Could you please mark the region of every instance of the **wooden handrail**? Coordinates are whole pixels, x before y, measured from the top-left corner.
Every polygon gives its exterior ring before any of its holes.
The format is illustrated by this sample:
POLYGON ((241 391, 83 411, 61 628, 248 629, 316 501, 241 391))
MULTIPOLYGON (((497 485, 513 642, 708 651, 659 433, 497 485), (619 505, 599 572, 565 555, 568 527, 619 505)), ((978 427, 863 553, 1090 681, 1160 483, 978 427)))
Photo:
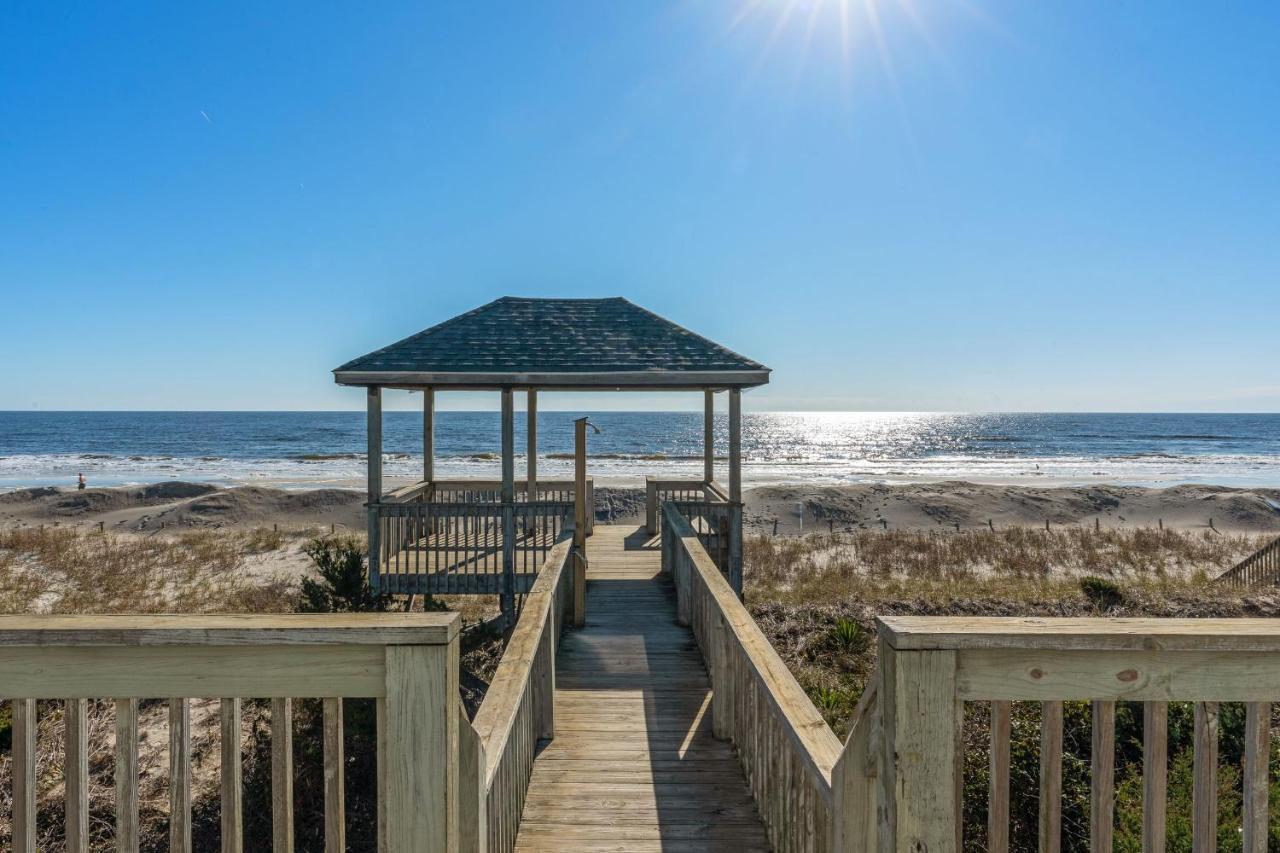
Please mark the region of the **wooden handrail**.
MULTIPOLYGON (((460 828, 450 804, 457 798, 458 614, 328 614, 273 616, 0 616, 0 680, 14 710, 14 849, 34 850, 37 699, 64 699, 69 727, 65 760, 68 849, 87 849, 88 781, 87 698, 112 698, 116 706, 117 837, 138 839, 138 698, 169 699, 171 850, 191 850, 191 697, 220 697, 222 822, 223 850, 242 850, 240 738, 242 698, 272 699, 272 778, 292 780, 292 749, 275 749, 275 742, 288 743, 292 698, 312 697, 324 700, 324 740, 326 845, 341 850, 343 838, 341 715, 343 698, 375 698, 377 705, 378 797, 387 850, 402 853, 424 849, 453 849, 460 828)), ((292 839, 292 797, 273 789, 273 838, 292 839)))
POLYGON ((1143 849, 1165 849, 1168 754, 1167 723, 1170 702, 1194 703, 1191 843, 1195 850, 1215 850, 1217 834, 1219 702, 1246 702, 1243 847, 1250 852, 1267 850, 1271 703, 1280 697, 1280 619, 1105 619, 886 617, 880 619, 880 725, 872 728, 879 743, 879 832, 888 834, 890 850, 953 850, 960 819, 957 784, 963 760, 959 747, 964 703, 988 703, 991 720, 988 851, 1007 851, 1009 840, 1011 704, 1037 701, 1041 707, 1040 849, 1060 849, 1062 826, 1063 701, 1088 701, 1092 710, 1090 848, 1111 850, 1114 828, 1117 702, 1143 701, 1143 849))
POLYGON ((844 749, 841 744, 741 602, 688 523, 670 502, 663 503, 663 568, 672 573, 677 593, 678 619, 691 626, 705 658, 712 683, 713 732, 735 744, 754 797, 776 850, 825 850, 830 843, 835 805, 832 795, 832 773, 844 749), (804 826, 816 827, 812 834, 795 829, 804 826))
POLYGON ((476 794, 483 802, 462 810, 477 817, 464 826, 460 849, 466 853, 474 851, 508 851, 513 849, 538 739, 554 735, 553 701, 555 677, 555 655, 571 592, 572 572, 569 567, 573 525, 567 524, 550 550, 528 595, 472 727, 473 735, 463 735, 463 747, 473 741, 477 757, 463 759, 481 769, 476 794))

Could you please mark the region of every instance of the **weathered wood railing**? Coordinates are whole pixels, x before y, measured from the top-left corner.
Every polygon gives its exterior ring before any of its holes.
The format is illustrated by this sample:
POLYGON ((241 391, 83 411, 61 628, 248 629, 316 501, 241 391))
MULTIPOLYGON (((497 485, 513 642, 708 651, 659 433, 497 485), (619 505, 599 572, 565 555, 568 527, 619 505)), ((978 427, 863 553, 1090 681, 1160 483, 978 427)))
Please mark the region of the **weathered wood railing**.
POLYGON ((1056 851, 1062 848, 1063 701, 1088 701, 1092 708, 1089 825, 1091 850, 1112 850, 1115 814, 1116 702, 1143 702, 1143 850, 1165 850, 1169 702, 1194 702, 1192 849, 1203 852, 1218 849, 1218 703, 1246 702, 1243 780, 1244 810, 1241 831, 1244 851, 1261 853, 1267 849, 1271 702, 1280 697, 1280 620, 1230 619, 1026 619, 895 617, 880 620, 879 833, 893 840, 884 851, 956 851, 960 826, 961 732, 964 702, 989 703, 991 739, 987 850, 1000 853, 1009 849, 1011 702, 1040 702, 1041 738, 1039 821, 1040 850, 1056 851))
MULTIPOLYGON (((502 484, 500 480, 471 479, 421 481, 401 487, 385 494, 382 503, 435 501, 446 503, 501 503, 502 484)), ((573 480, 545 480, 539 479, 531 499, 527 481, 519 480, 513 483, 514 500, 518 503, 532 501, 548 501, 562 503, 572 503, 575 498, 575 485, 573 480)), ((594 481, 588 477, 586 490, 588 507, 594 505, 594 481)))
POLYGON ((273 850, 292 851, 294 838, 291 699, 322 698, 324 718, 324 837, 327 850, 344 850, 342 700, 351 696, 377 699, 379 851, 453 850, 458 837, 457 794, 458 615, 445 613, 290 616, 0 616, 0 683, 13 704, 13 850, 34 853, 37 838, 36 763, 37 699, 63 700, 66 724, 65 783, 66 848, 77 853, 89 850, 89 699, 111 696, 115 706, 116 839, 120 850, 136 850, 140 832, 138 806, 139 699, 169 699, 170 786, 170 851, 191 851, 191 697, 221 697, 221 850, 243 850, 241 787, 242 699, 271 699, 273 850))
POLYGON ((1262 548, 1216 578, 1216 582, 1233 587, 1249 587, 1263 584, 1280 585, 1280 536, 1262 548))
POLYGON ((463 727, 462 756, 464 798, 460 810, 464 830, 459 848, 465 853, 480 851, 506 852, 513 849, 524 804, 538 740, 554 736, 555 656, 567 610, 573 598, 571 557, 572 523, 568 524, 549 553, 526 599, 489 689, 472 725, 463 727))
POLYGON ((965 703, 982 703, 990 720, 987 851, 1006 853, 1010 847, 1011 723, 1015 701, 1039 703, 1041 724, 1039 823, 1040 850, 1063 849, 1063 702, 1086 701, 1092 705, 1089 826, 1091 850, 1112 850, 1115 820, 1116 702, 1143 702, 1144 777, 1142 830, 1145 850, 1165 850, 1169 702, 1194 703, 1192 846, 1197 851, 1216 850, 1219 703, 1245 702, 1243 850, 1254 853, 1267 850, 1271 703, 1280 698, 1280 620, 1199 620, 895 617, 880 620, 879 667, 856 710, 850 736, 842 747, 728 585, 685 520, 670 503, 664 505, 663 566, 674 575, 679 619, 691 626, 711 676, 713 732, 734 743, 773 846, 780 851, 957 851, 960 837, 961 731, 965 703))
MULTIPOLYGON (((682 506, 681 514, 693 521, 697 530, 696 516, 691 516, 687 508, 702 505, 728 507, 727 493, 718 483, 693 479, 668 479, 646 478, 645 484, 646 496, 646 528, 651 535, 659 535, 662 518, 660 507, 663 502, 672 501, 682 506)), ((709 521, 708 530, 712 532, 718 529, 714 521, 709 521)))
POLYGON ((380 590, 389 593, 472 594, 526 593, 534 582, 539 569, 573 511, 573 504, 541 500, 515 504, 510 507, 512 531, 510 573, 505 572, 504 551, 508 545, 504 532, 507 508, 499 503, 475 503, 413 502, 376 505, 380 526, 377 582, 380 590))
MULTIPOLYGON (((370 580, 378 590, 395 594, 491 594, 520 595, 528 592, 542 563, 557 538, 565 520, 573 511, 575 491, 573 481, 541 480, 531 495, 527 482, 515 482, 513 503, 503 504, 501 482, 488 480, 440 480, 416 483, 386 494, 380 502, 370 505, 370 580)), ((593 483, 588 479, 585 491, 589 507, 593 499, 593 483)), ((588 534, 594 513, 586 513, 588 534)))
MULTIPOLYGON (((671 572, 677 595, 677 619, 691 628, 702 651, 712 683, 712 722, 715 735, 733 742, 775 851, 823 851, 840 849, 837 827, 840 821, 831 781, 844 748, 749 614, 673 502, 663 503, 663 570, 671 572)), ((865 774, 866 767, 853 762, 841 766, 865 774)), ((861 738, 868 726, 859 725, 854 732, 861 738)), ((842 796, 848 786, 842 780, 839 785, 842 796)), ((862 850, 857 844, 842 849, 862 850)))

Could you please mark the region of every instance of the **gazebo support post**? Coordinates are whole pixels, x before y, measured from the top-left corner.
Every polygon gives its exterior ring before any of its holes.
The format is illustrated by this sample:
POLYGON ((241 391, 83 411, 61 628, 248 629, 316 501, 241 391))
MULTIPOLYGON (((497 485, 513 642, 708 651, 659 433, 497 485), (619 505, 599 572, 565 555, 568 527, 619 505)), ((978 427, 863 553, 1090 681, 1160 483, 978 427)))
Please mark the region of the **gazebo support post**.
POLYGON ((708 388, 704 390, 704 482, 709 485, 714 479, 714 412, 715 406, 714 391, 708 388))
POLYGON ((381 545, 380 538, 380 523, 377 506, 382 495, 382 422, 381 387, 371 385, 367 390, 367 463, 368 565, 369 583, 374 592, 379 591, 381 545))
POLYGON ((502 530, 502 573, 500 604, 502 613, 509 623, 515 614, 514 588, 515 558, 514 459, 514 417, 512 388, 504 387, 501 391, 501 435, 502 477, 501 500, 502 530))
POLYGON ((537 389, 530 388, 527 393, 527 501, 537 500, 537 389))
MULTIPOLYGON (((434 480, 434 431, 435 397, 434 388, 426 387, 423 391, 423 480, 429 490, 431 484, 434 480)), ((429 493, 425 497, 430 498, 429 493)))
POLYGON ((743 517, 741 478, 741 390, 734 388, 729 391, 729 518, 728 579, 735 593, 741 598, 743 581, 742 574, 742 521, 743 517))

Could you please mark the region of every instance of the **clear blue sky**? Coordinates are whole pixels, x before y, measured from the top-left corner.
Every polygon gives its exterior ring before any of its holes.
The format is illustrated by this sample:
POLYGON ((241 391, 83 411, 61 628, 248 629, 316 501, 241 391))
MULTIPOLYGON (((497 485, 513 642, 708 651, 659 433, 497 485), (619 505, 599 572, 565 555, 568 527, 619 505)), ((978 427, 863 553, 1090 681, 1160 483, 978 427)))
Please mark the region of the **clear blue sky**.
MULTIPOLYGON (((845 25, 840 0, 707 0, 703 2, 454 3, 4 3, 0 26, 0 408, 358 408, 360 392, 331 385, 336 364, 500 295, 623 295, 771 365, 775 381, 746 399, 754 409, 989 410, 1280 410, 1280 4, 850 0, 845 25)), ((654 405, 616 394, 592 399, 594 406, 654 405)))

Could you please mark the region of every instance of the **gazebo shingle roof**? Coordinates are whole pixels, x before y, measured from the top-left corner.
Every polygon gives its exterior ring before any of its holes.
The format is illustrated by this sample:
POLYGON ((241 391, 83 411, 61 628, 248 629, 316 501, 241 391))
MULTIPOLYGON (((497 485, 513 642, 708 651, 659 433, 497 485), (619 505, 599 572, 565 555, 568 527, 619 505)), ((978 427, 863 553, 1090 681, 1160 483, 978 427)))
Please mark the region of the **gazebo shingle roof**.
POLYGON ((553 388, 598 387, 661 388, 686 387, 747 387, 767 383, 769 369, 622 298, 588 299, 541 299, 504 297, 342 365, 334 371, 336 382, 349 385, 426 386, 446 385, 477 388, 524 385, 553 388))

